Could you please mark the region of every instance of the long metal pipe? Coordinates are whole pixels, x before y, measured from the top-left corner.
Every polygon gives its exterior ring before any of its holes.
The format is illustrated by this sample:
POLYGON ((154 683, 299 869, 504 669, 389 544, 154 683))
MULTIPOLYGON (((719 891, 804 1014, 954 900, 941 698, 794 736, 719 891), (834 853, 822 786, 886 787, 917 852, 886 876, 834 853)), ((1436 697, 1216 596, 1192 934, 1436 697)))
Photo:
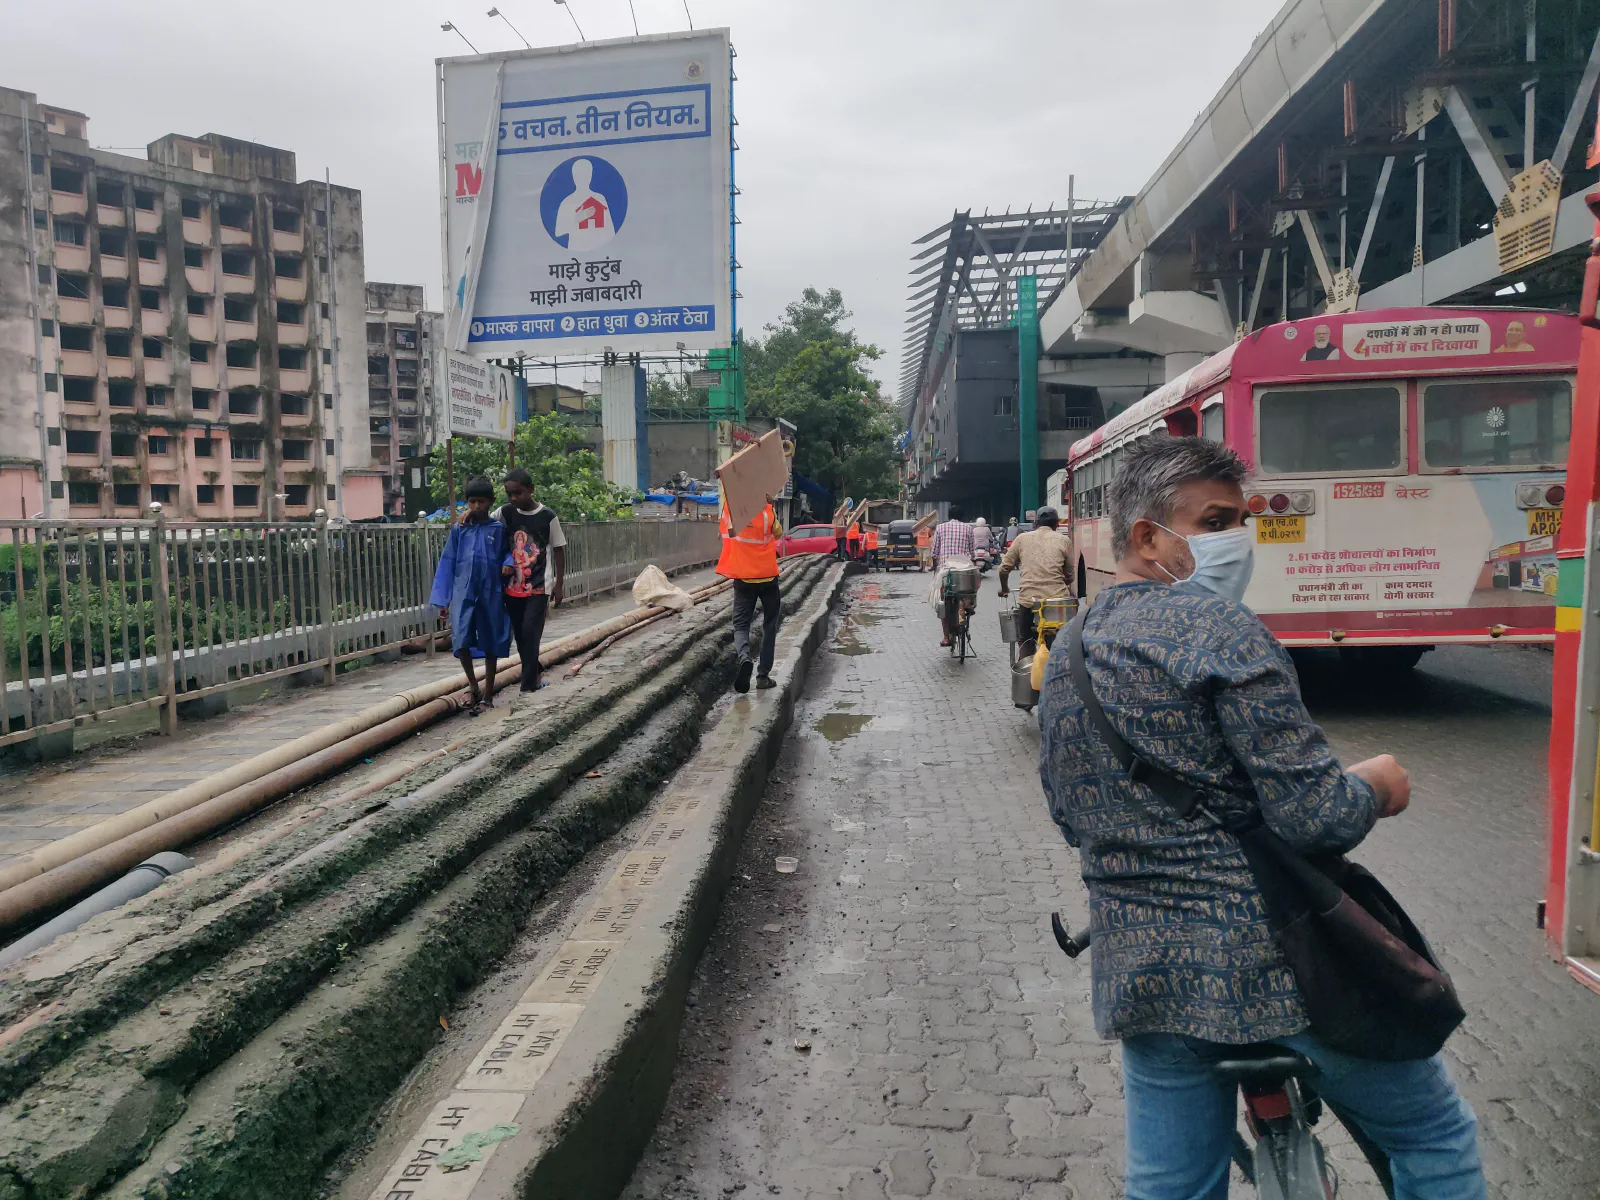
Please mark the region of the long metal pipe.
MULTIPOLYGON (((344 734, 338 739, 283 762, 284 752, 314 740, 327 741, 326 732, 295 741, 140 808, 155 811, 154 820, 124 831, 0 892, 0 929, 13 927, 128 868, 153 852, 191 843, 432 724, 463 707, 461 683, 454 679, 405 693, 329 728, 344 734), (363 720, 371 713, 389 713, 400 699, 438 691, 446 692, 370 725, 363 720), (264 771, 222 791, 206 786, 216 779, 235 776, 252 763, 272 763, 264 771), (190 793, 181 807, 173 802, 190 793)), ((630 632, 666 614, 652 605, 630 611, 552 644, 539 658, 545 669, 630 632)), ((521 662, 513 654, 496 678, 497 691, 521 679, 521 662)), ((731 586, 725 582, 704 585, 690 593, 698 604, 731 586)), ((419 764, 412 764, 394 778, 402 777, 419 764)))
POLYGON ((80 926, 95 916, 118 907, 153 890, 169 877, 193 866, 193 861, 182 854, 167 852, 157 854, 138 865, 121 878, 0 951, 0 967, 7 966, 80 926))

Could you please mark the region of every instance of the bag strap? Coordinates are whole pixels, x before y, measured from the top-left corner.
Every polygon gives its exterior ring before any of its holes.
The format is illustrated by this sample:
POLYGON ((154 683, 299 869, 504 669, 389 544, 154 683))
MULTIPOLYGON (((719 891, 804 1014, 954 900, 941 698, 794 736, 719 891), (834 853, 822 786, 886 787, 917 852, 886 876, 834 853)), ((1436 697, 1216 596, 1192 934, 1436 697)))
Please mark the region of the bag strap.
POLYGON ((1200 803, 1201 792, 1172 773, 1141 758, 1112 725, 1094 692, 1087 666, 1083 642, 1084 623, 1089 609, 1085 605, 1067 627, 1070 673, 1074 687, 1096 731, 1132 780, 1149 788, 1181 818, 1189 818, 1198 810, 1205 811, 1200 803))

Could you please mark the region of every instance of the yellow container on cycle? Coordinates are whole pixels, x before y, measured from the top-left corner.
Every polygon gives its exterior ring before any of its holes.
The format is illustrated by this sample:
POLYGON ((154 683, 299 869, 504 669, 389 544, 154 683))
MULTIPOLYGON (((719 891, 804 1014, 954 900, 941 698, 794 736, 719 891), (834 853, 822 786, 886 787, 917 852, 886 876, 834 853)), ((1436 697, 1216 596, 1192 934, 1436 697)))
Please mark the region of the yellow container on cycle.
POLYGON ((1036 645, 1031 674, 1031 685, 1035 693, 1041 691, 1045 668, 1055 636, 1076 615, 1077 601, 1069 597, 1056 597, 1041 601, 1036 610, 1036 645))

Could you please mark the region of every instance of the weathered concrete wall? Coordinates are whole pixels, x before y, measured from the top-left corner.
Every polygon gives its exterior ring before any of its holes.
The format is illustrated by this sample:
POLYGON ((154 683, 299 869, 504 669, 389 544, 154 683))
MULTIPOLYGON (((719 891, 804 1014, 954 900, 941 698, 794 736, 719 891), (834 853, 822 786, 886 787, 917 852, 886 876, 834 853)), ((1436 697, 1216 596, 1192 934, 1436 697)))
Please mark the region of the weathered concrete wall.
POLYGON ((50 239, 36 237, 27 215, 27 194, 31 187, 36 204, 44 200, 23 143, 43 140, 43 126, 35 122, 27 139, 23 124, 31 118, 34 101, 32 94, 0 89, 0 479, 0 517, 29 517, 38 512, 41 474, 40 421, 50 422, 48 403, 59 403, 59 395, 47 398, 47 414, 41 415, 38 402, 37 353, 34 296, 35 279, 29 264, 29 243, 43 248, 50 239))

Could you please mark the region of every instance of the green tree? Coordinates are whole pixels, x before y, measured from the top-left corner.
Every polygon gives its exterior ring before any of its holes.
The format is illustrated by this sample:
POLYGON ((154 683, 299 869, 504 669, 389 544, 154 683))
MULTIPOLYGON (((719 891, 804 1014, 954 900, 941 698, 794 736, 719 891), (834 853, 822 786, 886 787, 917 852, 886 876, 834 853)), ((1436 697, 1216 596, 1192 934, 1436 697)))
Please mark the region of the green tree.
MULTIPOLYGON (((534 498, 552 508, 563 520, 604 520, 627 516, 635 494, 605 481, 599 459, 585 446, 583 435, 571 422, 557 413, 535 414, 517 428, 515 461, 532 475, 534 498)), ((456 493, 459 502, 466 479, 483 474, 496 486, 496 503, 504 501, 503 478, 508 466, 507 444, 493 439, 457 438, 453 452, 456 493)), ((435 447, 430 456, 430 490, 434 501, 442 506, 447 500, 446 453, 443 444, 435 447)))
POLYGON ((848 494, 858 498, 900 495, 901 457, 896 448, 898 420, 892 405, 881 396, 879 382, 869 374, 870 364, 882 356, 880 348, 857 339, 839 289, 806 289, 799 300, 789 304, 781 321, 766 326, 764 337, 747 339, 744 350, 747 412, 753 416, 784 419, 797 426, 795 470, 832 491, 835 503, 848 494))

